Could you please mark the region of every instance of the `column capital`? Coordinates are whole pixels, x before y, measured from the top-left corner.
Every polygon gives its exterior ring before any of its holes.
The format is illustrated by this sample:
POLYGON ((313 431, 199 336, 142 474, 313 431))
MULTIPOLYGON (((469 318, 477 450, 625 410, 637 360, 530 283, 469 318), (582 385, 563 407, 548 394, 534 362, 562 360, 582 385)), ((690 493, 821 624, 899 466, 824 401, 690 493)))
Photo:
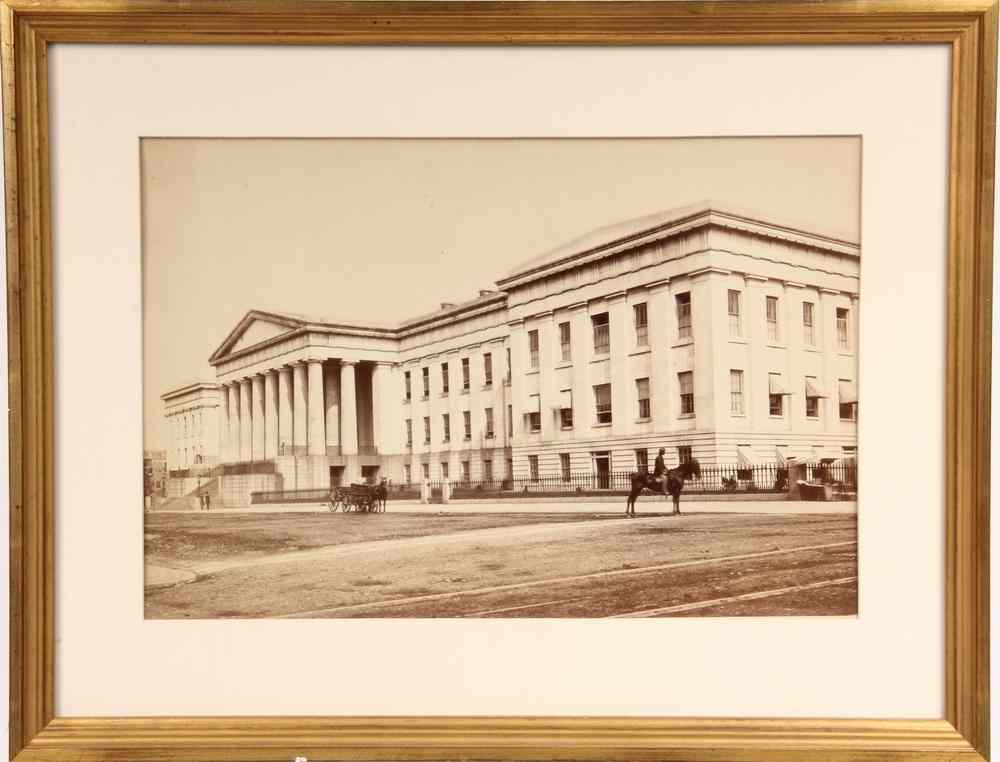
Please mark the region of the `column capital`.
POLYGON ((349 367, 358 365, 358 361, 356 360, 341 359, 339 362, 342 367, 347 366, 349 367))

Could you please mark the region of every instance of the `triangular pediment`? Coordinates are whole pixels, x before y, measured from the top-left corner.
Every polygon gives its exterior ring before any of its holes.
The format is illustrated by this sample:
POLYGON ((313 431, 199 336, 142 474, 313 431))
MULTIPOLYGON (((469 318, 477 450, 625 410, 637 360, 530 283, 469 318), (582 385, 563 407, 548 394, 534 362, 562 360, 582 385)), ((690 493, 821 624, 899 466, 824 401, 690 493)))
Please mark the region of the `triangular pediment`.
POLYGON ((291 333, 295 331, 304 324, 301 320, 281 315, 251 311, 241 320, 218 349, 213 354, 209 361, 219 361, 229 355, 234 354, 291 333))
POLYGON ((286 326, 262 319, 257 319, 252 321, 229 348, 230 353, 238 352, 254 345, 282 335, 293 330, 286 326))

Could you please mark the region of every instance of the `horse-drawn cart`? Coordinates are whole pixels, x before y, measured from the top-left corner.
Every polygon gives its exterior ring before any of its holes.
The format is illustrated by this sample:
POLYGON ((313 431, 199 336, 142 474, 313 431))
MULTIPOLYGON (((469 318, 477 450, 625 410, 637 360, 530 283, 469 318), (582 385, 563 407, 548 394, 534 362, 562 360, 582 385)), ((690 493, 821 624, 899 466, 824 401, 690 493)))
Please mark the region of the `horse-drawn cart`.
POLYGON ((345 513, 350 512, 368 513, 384 512, 386 501, 386 489, 384 484, 355 484, 345 487, 335 487, 330 495, 330 511, 335 513, 338 509, 345 513))

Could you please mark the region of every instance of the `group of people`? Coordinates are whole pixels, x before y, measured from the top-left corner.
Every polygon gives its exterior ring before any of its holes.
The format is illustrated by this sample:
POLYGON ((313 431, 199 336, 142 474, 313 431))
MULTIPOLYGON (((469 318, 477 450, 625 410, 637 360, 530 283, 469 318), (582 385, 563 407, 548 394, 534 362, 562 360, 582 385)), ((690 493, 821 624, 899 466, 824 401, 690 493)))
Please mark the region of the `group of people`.
POLYGON ((200 492, 198 496, 199 500, 200 510, 210 510, 211 500, 210 494, 206 491, 200 492))

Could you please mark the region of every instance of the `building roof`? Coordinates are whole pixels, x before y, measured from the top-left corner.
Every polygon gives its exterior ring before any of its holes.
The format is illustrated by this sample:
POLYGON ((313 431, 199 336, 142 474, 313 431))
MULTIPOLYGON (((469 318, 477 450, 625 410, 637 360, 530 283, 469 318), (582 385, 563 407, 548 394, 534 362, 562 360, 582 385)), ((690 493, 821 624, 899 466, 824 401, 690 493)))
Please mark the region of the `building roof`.
POLYGON ((210 381, 198 380, 193 380, 179 385, 170 389, 161 395, 161 400, 167 400, 197 391, 202 390, 215 390, 219 389, 219 384, 210 381))
POLYGON ((600 227, 529 259, 511 270, 496 283, 502 287, 509 283, 569 262, 580 257, 597 254, 605 250, 653 240, 706 224, 712 224, 746 230, 759 234, 829 249, 837 253, 858 255, 858 244, 852 237, 840 232, 817 230, 815 226, 800 221, 780 220, 716 200, 705 200, 695 204, 649 214, 600 227))

